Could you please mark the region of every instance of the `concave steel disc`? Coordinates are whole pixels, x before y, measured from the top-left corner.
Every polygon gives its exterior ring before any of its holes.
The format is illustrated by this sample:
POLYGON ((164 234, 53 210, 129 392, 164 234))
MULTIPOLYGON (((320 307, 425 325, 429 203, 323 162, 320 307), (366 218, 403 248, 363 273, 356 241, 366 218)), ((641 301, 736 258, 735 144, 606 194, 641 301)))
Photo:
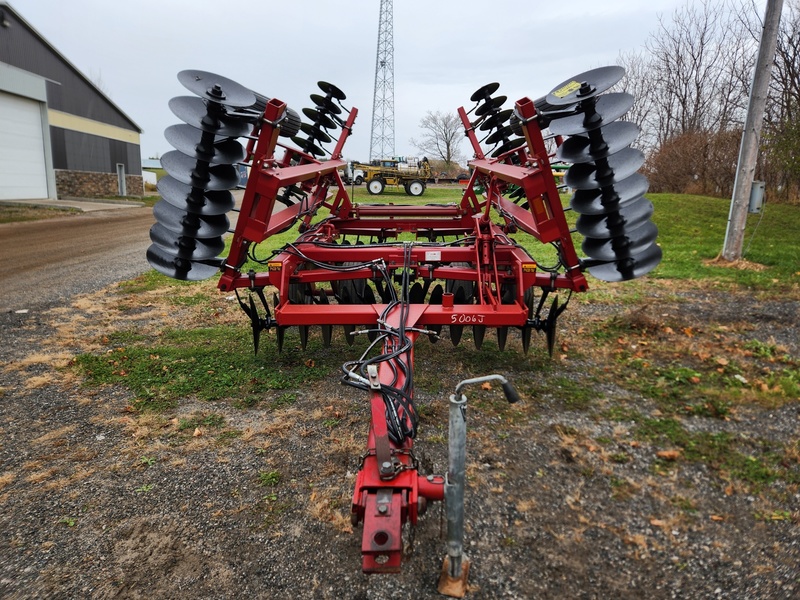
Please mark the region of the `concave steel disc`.
POLYGON ((311 94, 310 98, 314 104, 323 109, 335 115, 341 114, 342 110, 340 107, 327 98, 318 94, 311 94))
POLYGON ((583 236, 590 238, 611 238, 620 236, 640 226, 653 215, 653 205, 647 198, 642 197, 618 211, 610 214, 592 216, 582 215, 577 219, 575 227, 583 236))
POLYGON ((629 177, 610 186, 588 190, 579 190, 574 193, 570 202, 571 207, 576 213, 584 215, 601 215, 616 211, 645 194, 649 187, 649 183, 645 176, 639 173, 635 173, 629 177))
POLYGON ((215 258, 224 250, 225 244, 222 237, 203 239, 194 238, 189 236, 179 236, 159 223, 155 223, 150 230, 150 238, 153 243, 165 249, 173 256, 195 260, 201 260, 215 258))
POLYGON ((244 148, 236 140, 229 138, 221 138, 209 132, 204 132, 187 124, 179 124, 168 127, 164 133, 166 139, 171 145, 182 153, 196 159, 208 162, 212 164, 235 164, 243 160, 245 156, 244 148))
POLYGON ((157 221, 167 229, 181 236, 186 236, 195 238, 206 239, 219 237, 228 231, 229 221, 225 215, 203 216, 185 212, 164 201, 160 201, 153 206, 153 213, 157 221))
POLYGON ((494 82, 485 85, 481 87, 473 93, 469 100, 476 102, 483 100, 490 97, 498 89, 500 84, 498 82, 494 82))
POLYGON ((327 133, 320 128, 310 124, 306 123, 302 123, 299 129, 311 138, 317 140, 322 143, 329 143, 333 140, 327 133))
POLYGON ((553 118, 549 125, 550 131, 556 135, 574 135, 583 134, 620 118, 633 106, 634 98, 631 94, 620 92, 606 94, 598 97, 595 106, 595 114, 591 117, 583 112, 579 112, 573 115, 557 118, 553 118))
POLYGON ((189 185, 182 183, 168 175, 158 181, 157 188, 163 200, 176 207, 189 213, 207 216, 213 216, 226 214, 235 207, 235 198, 229 190, 211 191, 206 191, 201 188, 193 188, 189 185))
POLYGON ((563 82, 557 86, 546 96, 546 100, 549 104, 558 106, 575 103, 595 96, 607 90, 621 80, 625 73, 624 68, 617 66, 607 66, 584 72, 563 82))
POLYGON ((219 272, 222 263, 221 259, 218 260, 219 264, 207 264, 173 256, 160 246, 153 244, 148 249, 146 254, 148 262, 154 269, 167 276, 174 279, 188 281, 199 281, 210 278, 219 272))
POLYGON ((617 121, 610 123, 596 130, 599 134, 578 135, 567 138, 556 152, 556 157, 566 162, 573 163, 584 163, 594 161, 616 153, 629 146, 638 137, 640 130, 636 124, 624 121, 617 121), (601 138, 595 140, 591 138, 601 138))
POLYGON ((209 108, 201 98, 189 96, 173 97, 168 104, 171 111, 182 121, 198 129, 209 132, 222 137, 238 137, 249 134, 252 129, 252 124, 245 120, 236 117, 228 116, 224 111, 213 111, 209 112, 209 108))
POLYGON ((491 116, 484 120, 479 129, 482 131, 486 131, 503 125, 510 117, 513 111, 512 109, 506 109, 491 116))
POLYGON ((634 256, 603 264, 589 267, 588 272, 593 276, 598 279, 609 282, 619 282, 634 279, 642 276, 654 269, 660 262, 662 257, 662 251, 660 247, 654 243, 638 254, 634 256))
POLYGON ((185 70, 178 73, 178 79, 181 84, 199 97, 224 105, 236 107, 251 107, 257 102, 254 92, 232 80, 216 74, 198 70, 185 70))
POLYGON ((627 147, 603 160, 608 162, 608 170, 593 162, 576 164, 570 167, 564 177, 565 184, 574 189, 585 190, 603 187, 615 184, 633 175, 644 164, 645 158, 643 152, 634 148, 627 147))
POLYGON ((475 114, 477 116, 482 116, 492 111, 500 108, 504 104, 507 99, 507 96, 502 95, 494 98, 490 98, 488 99, 476 109, 475 114))
POLYGON ((336 124, 332 119, 313 108, 303 108, 302 111, 306 117, 310 119, 314 123, 318 124, 325 129, 336 129, 336 124))
POLYGON ((513 135, 513 129, 509 126, 504 126, 497 130, 487 137, 485 141, 487 145, 492 145, 496 144, 513 135))
POLYGON ((526 138, 516 138, 505 143, 498 148, 492 152, 491 156, 494 158, 518 148, 526 143, 526 138))
POLYGON ((318 86, 325 94, 334 98, 341 101, 346 99, 345 93, 333 84, 323 81, 319 81, 318 86))
POLYGON ((658 233, 656 225, 650 221, 645 221, 642 225, 631 230, 626 228, 624 236, 606 239, 592 238, 585 238, 582 244, 582 250, 589 258, 601 260, 614 260, 629 257, 639 253, 656 240, 658 233))
POLYGON ((324 156, 325 152, 318 146, 314 142, 309 139, 305 139, 298 136, 292 138, 293 142, 298 145, 301 150, 306 153, 316 156, 324 156))
POLYGON ((178 151, 170 151, 161 157, 162 167, 177 180, 189 185, 207 190, 228 190, 234 188, 239 183, 239 176, 236 168, 231 165, 218 165, 210 166, 203 161, 199 161, 178 151))

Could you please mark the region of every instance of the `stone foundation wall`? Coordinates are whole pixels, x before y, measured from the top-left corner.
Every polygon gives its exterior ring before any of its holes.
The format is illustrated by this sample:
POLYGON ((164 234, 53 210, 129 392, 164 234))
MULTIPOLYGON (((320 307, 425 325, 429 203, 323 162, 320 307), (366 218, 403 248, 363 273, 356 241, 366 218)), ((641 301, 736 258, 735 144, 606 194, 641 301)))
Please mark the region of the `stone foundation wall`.
MULTIPOLYGON (((61 198, 68 197, 85 197, 89 198, 102 197, 112 197, 118 195, 118 182, 116 173, 107 173, 60 170, 55 170, 57 196, 61 198)), ((144 196, 144 184, 142 175, 126 175, 127 196, 144 196)))

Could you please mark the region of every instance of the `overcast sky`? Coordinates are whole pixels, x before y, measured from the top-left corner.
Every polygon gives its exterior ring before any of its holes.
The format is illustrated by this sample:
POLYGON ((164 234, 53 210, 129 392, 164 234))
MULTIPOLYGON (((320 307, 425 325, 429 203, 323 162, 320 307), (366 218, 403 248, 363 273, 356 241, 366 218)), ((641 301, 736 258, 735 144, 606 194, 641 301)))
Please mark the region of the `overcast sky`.
MULTIPOLYGON (((162 135, 165 127, 180 122, 167 107, 170 97, 190 94, 175 77, 183 69, 200 69, 226 76, 266 96, 279 98, 297 110, 312 104, 307 95, 318 92, 317 80, 332 81, 348 95, 345 104, 360 109, 353 136, 345 147, 346 158, 368 159, 380 0, 302 0, 231 3, 215 0, 11 0, 9 4, 63 55, 94 82, 143 130, 141 141, 142 158, 159 156, 172 149, 162 135)), ((577 0, 561 3, 501 0, 398 0, 394 1, 395 149, 398 155, 418 155, 408 140, 422 135, 418 123, 428 110, 454 111, 460 106, 471 107, 469 97, 475 89, 494 80, 500 83, 499 93, 509 96, 509 104, 522 97, 539 98, 565 79, 594 67, 615 64, 620 52, 640 51, 649 34, 657 29, 659 15, 668 18, 688 0, 577 0)))

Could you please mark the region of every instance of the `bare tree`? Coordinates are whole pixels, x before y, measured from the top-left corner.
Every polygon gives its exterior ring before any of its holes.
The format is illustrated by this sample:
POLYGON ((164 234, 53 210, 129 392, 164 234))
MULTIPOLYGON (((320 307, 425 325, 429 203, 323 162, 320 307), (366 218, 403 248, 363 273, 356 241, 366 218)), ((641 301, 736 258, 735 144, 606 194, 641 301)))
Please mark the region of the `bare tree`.
POLYGON ((419 140, 411 138, 410 143, 421 152, 432 158, 443 161, 445 165, 445 170, 451 170, 458 167, 458 163, 464 157, 461 147, 464 134, 462 125, 457 113, 448 113, 428 111, 419 123, 424 136, 419 140))

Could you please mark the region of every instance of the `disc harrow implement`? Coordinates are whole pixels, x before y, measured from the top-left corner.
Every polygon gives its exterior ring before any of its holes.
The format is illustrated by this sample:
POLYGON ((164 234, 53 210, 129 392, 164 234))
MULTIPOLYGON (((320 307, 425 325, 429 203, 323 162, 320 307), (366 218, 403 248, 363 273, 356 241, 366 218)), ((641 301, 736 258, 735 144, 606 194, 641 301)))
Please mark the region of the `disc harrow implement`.
MULTIPOLYGON (((303 350, 317 330, 326 347, 341 331, 349 345, 361 334, 369 340, 342 367, 341 381, 368 398, 370 421, 365 452, 360 460, 351 507, 352 524, 362 526, 362 569, 369 574, 401 570, 403 528, 415 525, 431 502, 448 498, 448 552, 439 586, 443 594, 464 596, 469 562, 463 554, 463 471, 465 398, 460 387, 488 378, 464 380, 451 398, 451 464, 447 475, 421 474, 413 447, 418 425, 414 396, 414 347, 421 336, 434 343, 445 337, 456 345, 470 336, 479 351, 502 351, 517 342, 527 354, 535 331, 542 335, 548 353, 554 353, 558 321, 573 294, 588 290, 586 273, 605 281, 622 281, 648 274, 662 259, 644 177, 638 173, 645 157, 631 146, 638 134, 637 125, 619 120, 632 106, 633 98, 624 92, 608 92, 624 75, 620 67, 604 67, 569 79, 538 100, 524 97, 509 105, 497 82, 486 84, 471 94, 471 108, 458 107, 458 115, 473 151, 469 180, 458 202, 432 204, 354 203, 339 174, 346 166, 342 152, 357 119, 358 108, 345 106, 345 92, 323 80, 309 96, 313 106, 294 112, 281 99, 264 97, 227 78, 202 71, 182 71, 177 78, 194 95, 175 98, 168 105, 183 123, 169 127, 164 135, 175 149, 161 159, 167 175, 157 184, 162 200, 155 205, 148 260, 154 268, 171 278, 196 281, 219 275, 218 289, 235 295, 250 324, 256 354, 264 331, 273 329, 279 351, 286 344, 286 331, 296 327, 303 350), (552 166, 562 161, 570 165, 563 181, 573 191, 568 207, 563 206, 552 166), (231 190, 239 187, 241 200, 227 256, 221 256, 236 203, 231 190), (293 228, 298 233, 292 242, 278 246, 271 237, 293 228), (580 258, 573 242, 573 233, 583 235, 580 258), (570 209, 579 215, 573 229, 564 214, 570 209), (543 248, 537 259, 526 247, 543 248), (240 187, 242 169, 249 175, 240 187)), ((501 381, 509 402, 520 398, 503 376, 491 375, 488 379, 501 381)))

